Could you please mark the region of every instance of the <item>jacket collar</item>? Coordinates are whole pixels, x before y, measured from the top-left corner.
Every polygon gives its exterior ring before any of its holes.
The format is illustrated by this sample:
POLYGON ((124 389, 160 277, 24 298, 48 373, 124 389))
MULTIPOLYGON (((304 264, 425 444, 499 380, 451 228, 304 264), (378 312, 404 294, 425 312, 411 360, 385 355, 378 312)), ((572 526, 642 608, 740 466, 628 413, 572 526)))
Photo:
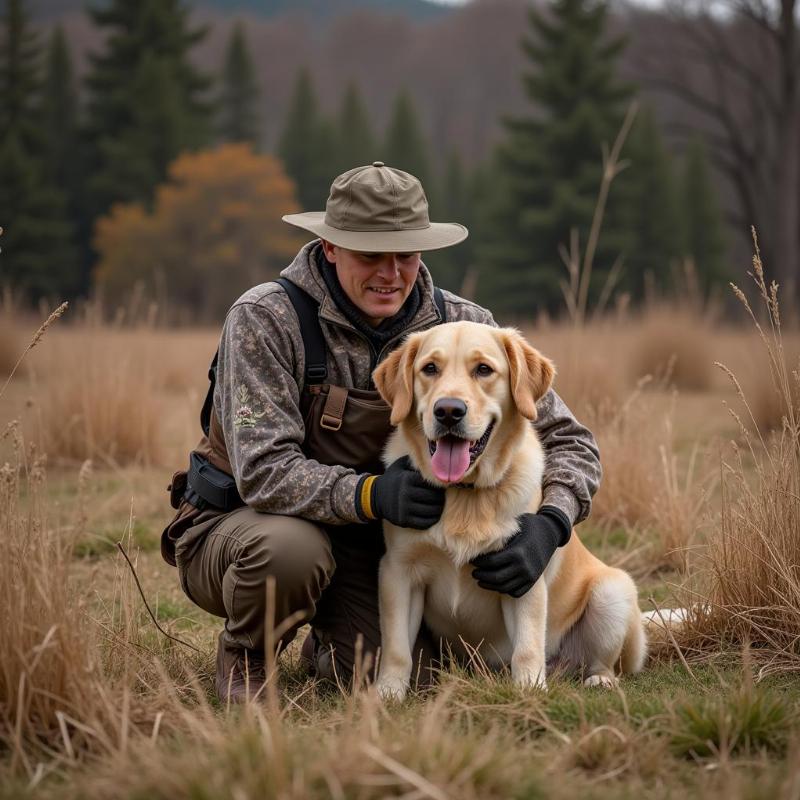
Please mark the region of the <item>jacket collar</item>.
MULTIPOLYGON (((331 297, 314 261, 313 252, 320 242, 318 238, 303 246, 291 264, 281 272, 281 276, 288 279, 305 291, 319 303, 319 315, 320 319, 357 332, 336 305, 331 297)), ((416 283, 421 291, 421 300, 419 309, 416 315, 401 335, 425 328, 439 320, 439 313, 433 297, 433 281, 427 268, 422 261, 416 283)))

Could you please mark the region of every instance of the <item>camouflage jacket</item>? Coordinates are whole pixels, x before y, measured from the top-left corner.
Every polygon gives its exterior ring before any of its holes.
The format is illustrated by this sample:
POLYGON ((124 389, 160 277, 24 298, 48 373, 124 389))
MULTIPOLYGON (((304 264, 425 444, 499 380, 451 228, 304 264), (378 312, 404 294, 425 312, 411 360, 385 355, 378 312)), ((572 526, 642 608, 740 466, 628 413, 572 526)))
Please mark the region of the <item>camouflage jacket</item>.
MULTIPOLYGON (((306 458, 301 450, 305 430, 299 402, 304 380, 304 349, 298 319, 287 295, 277 283, 269 282, 250 289, 235 302, 226 317, 219 346, 218 374, 214 401, 237 486, 244 501, 258 511, 300 517, 327 524, 359 523, 354 494, 361 475, 344 466, 325 466, 306 458)), ((375 358, 369 345, 333 303, 311 253, 318 244, 318 240, 307 243, 282 274, 319 301, 319 319, 327 345, 328 382, 352 388, 369 389, 372 369, 407 333, 432 327, 440 319, 433 299, 433 282, 426 267, 421 265, 417 281, 422 291, 422 302, 411 324, 375 358)), ((579 423, 552 389, 538 402, 538 420, 534 423, 547 454, 543 503, 560 508, 570 519, 579 522, 587 516, 602 472, 593 435, 579 423)), ((466 320, 495 325, 492 315, 480 306, 444 291, 447 321, 466 320)))

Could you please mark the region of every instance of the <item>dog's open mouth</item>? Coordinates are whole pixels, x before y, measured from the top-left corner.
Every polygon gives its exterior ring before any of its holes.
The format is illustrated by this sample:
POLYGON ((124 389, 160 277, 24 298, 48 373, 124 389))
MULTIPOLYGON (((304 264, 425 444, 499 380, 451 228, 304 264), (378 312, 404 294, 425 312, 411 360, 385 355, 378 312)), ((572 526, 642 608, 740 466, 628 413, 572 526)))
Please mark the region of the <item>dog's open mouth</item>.
POLYGON ((478 440, 472 441, 449 434, 435 441, 428 440, 432 471, 437 479, 445 483, 458 483, 485 449, 495 424, 493 420, 478 440))

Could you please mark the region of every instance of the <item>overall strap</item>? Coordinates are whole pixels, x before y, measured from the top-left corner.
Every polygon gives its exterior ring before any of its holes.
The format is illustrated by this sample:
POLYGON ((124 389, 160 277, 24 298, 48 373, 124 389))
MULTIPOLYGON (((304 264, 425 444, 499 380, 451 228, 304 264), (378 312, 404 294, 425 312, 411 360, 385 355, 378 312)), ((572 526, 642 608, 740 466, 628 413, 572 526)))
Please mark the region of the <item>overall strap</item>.
POLYGON ((442 290, 438 287, 434 287, 433 291, 434 295, 434 301, 440 315, 442 324, 447 322, 447 316, 445 302, 442 290))
POLYGON ((201 410, 200 417, 201 428, 205 436, 209 436, 212 406, 217 374, 218 354, 218 349, 214 355, 208 371, 209 387, 201 410))
MULTIPOLYGON (((305 383, 308 385, 324 383, 327 377, 326 347, 318 316, 318 303, 306 292, 288 279, 280 277, 275 280, 286 292, 298 316, 305 353, 305 383)), ((201 411, 200 420, 203 433, 208 436, 210 428, 210 419, 216 382, 218 357, 218 351, 215 353, 208 372, 209 386, 201 411)), ((443 323, 447 321, 446 307, 442 291, 439 287, 433 287, 434 300, 443 323)))
MULTIPOLYGON (((275 280, 286 292, 298 316, 305 352, 305 384, 322 384, 327 379, 326 348, 318 317, 318 303, 302 289, 287 279, 279 277, 275 280)), ((217 375, 218 351, 215 353, 208 372, 209 386, 200 414, 201 427, 205 435, 209 436, 211 412, 217 375)))
POLYGON ((301 335, 304 344, 305 358, 305 385, 325 383, 327 377, 327 350, 318 315, 319 303, 305 291, 286 278, 279 277, 275 281, 281 285, 286 292, 294 308, 299 320, 301 335))

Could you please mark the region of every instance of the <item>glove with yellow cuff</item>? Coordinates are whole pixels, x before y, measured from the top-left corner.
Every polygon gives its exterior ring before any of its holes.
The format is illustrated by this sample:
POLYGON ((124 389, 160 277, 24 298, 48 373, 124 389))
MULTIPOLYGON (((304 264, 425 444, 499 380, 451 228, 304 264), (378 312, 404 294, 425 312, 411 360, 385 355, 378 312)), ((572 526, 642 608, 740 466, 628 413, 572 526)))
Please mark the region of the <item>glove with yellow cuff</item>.
POLYGON ((359 516, 365 521, 384 519, 400 527, 424 530, 433 526, 441 518, 445 500, 445 489, 428 484, 417 470, 413 468, 408 457, 402 457, 391 464, 382 475, 367 475, 357 484, 355 501, 359 516))

